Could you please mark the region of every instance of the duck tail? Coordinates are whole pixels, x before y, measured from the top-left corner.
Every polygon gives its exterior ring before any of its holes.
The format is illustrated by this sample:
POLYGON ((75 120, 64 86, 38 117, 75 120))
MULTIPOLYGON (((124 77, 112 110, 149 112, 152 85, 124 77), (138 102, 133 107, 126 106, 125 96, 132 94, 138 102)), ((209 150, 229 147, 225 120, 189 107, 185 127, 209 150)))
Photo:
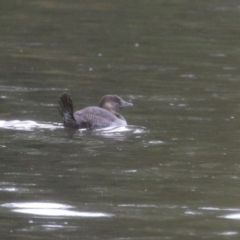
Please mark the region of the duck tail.
POLYGON ((58 103, 59 103, 59 107, 58 109, 60 114, 63 118, 63 125, 66 127, 74 128, 78 128, 78 125, 74 117, 73 106, 72 100, 70 96, 70 94, 66 93, 62 93, 59 98, 58 103))

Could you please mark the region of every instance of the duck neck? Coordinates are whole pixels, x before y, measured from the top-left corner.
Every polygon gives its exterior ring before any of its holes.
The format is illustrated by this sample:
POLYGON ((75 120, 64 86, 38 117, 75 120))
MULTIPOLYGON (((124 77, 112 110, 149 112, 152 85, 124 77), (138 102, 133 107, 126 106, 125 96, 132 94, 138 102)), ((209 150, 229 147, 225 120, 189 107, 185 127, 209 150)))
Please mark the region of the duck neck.
POLYGON ((113 112, 114 115, 118 118, 124 120, 124 117, 120 114, 117 112, 113 112))
POLYGON ((114 115, 115 113, 115 108, 111 105, 113 104, 107 103, 103 103, 105 104, 99 104, 99 107, 103 108, 113 113, 114 115))

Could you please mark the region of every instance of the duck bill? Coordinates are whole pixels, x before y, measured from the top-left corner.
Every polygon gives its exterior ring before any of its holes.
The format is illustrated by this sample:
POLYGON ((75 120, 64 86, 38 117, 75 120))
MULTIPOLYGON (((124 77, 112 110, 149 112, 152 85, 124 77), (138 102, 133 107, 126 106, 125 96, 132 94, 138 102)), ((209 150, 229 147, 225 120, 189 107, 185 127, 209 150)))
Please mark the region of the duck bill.
POLYGON ((129 102, 123 101, 122 100, 120 108, 128 107, 133 106, 133 104, 129 102))

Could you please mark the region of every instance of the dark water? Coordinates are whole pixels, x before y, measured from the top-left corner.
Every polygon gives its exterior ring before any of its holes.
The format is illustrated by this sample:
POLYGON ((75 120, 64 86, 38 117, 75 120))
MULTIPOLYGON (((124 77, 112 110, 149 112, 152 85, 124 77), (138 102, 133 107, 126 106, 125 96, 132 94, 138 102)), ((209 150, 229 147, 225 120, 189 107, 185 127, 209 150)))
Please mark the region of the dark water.
POLYGON ((0 126, 1 172, 0 189, 1 239, 143 239, 240 239, 240 167, 239 132, 240 107, 239 100, 240 78, 240 17, 240 1, 192 1, 188 0, 174 1, 101 1, 13 1, 1 2, 0 15, 1 22, 0 35, 0 126), (57 97, 64 91, 70 91, 76 108, 96 104, 103 94, 114 93, 133 102, 134 106, 121 112, 129 122, 129 127, 105 131, 81 132, 70 138, 63 128, 57 110, 57 97))

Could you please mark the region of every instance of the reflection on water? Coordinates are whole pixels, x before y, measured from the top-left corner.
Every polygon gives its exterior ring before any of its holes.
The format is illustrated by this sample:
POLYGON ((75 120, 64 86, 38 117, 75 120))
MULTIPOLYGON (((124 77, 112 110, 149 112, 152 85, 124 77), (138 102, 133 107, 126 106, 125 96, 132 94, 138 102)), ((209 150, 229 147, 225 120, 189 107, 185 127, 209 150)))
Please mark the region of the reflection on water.
MULTIPOLYGON (((236 214, 230 214, 223 216, 222 217, 222 218, 231 219, 240 220, 240 213, 234 213, 236 214)), ((240 210, 238 210, 239 212, 240 212, 240 210)))
POLYGON ((53 130, 61 127, 59 123, 38 123, 30 120, 26 120, 22 121, 18 120, 6 121, 0 120, 0 128, 16 130, 32 131, 36 129, 46 129, 53 130))
POLYGON ((37 215, 48 216, 52 216, 73 217, 110 217, 114 215, 105 213, 89 212, 81 212, 72 210, 68 210, 73 208, 72 206, 68 205, 53 203, 34 202, 30 202, 28 203, 8 203, 2 204, 2 207, 10 208, 12 212, 17 212, 21 213, 37 215))
POLYGON ((147 133, 147 129, 144 127, 128 125, 129 126, 114 127, 110 127, 101 129, 89 130, 79 130, 78 133, 80 132, 79 136, 100 136, 106 138, 122 141, 126 140, 128 136, 132 136, 139 137, 144 134, 147 133))

